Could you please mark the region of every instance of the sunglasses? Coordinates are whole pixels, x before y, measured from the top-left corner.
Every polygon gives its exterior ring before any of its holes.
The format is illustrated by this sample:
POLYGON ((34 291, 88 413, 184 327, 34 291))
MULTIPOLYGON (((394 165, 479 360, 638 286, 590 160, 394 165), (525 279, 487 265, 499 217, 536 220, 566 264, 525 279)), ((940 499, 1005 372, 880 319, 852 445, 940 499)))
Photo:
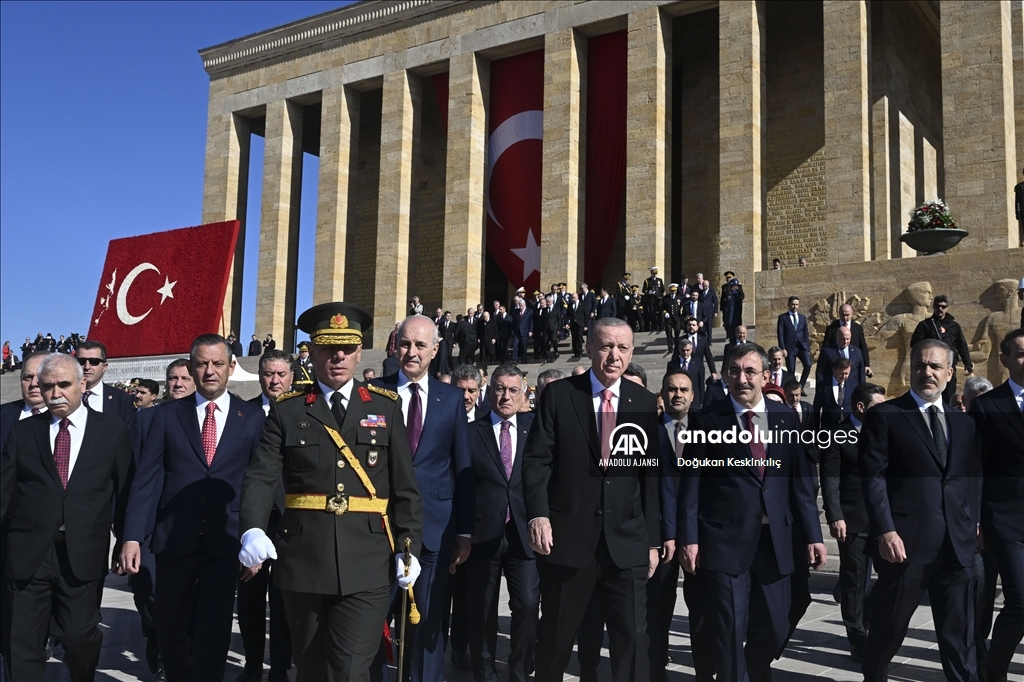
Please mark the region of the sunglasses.
POLYGON ((943 309, 943 310, 948 308, 948 305, 946 304, 938 304, 934 306, 936 310, 937 309, 943 309))
POLYGON ((105 362, 102 358, 92 358, 78 357, 77 360, 80 365, 84 367, 88 364, 94 367, 97 367, 105 362))

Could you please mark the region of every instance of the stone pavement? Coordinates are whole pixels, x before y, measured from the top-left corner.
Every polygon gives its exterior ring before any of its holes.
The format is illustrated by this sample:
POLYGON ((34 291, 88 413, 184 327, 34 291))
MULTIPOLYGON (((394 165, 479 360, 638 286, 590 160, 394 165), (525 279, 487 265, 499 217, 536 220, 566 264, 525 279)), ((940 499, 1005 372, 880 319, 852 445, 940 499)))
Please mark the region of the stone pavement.
MULTIPOLYGON (((813 601, 781 660, 774 665, 774 679, 782 682, 818 679, 841 681, 862 680, 857 665, 850 660, 838 606, 831 597, 835 574, 811 575, 813 601)), ((146 681, 153 679, 144 661, 144 642, 126 578, 112 575, 107 579, 103 605, 103 623, 104 643, 97 680, 146 681)), ((896 682, 941 682, 944 678, 941 669, 930 608, 923 604, 916 613, 906 640, 891 666, 890 679, 896 682)), ((680 586, 670 640, 670 653, 674 661, 669 668, 669 680, 680 681, 693 679, 687 614, 680 586)), ((499 623, 499 676, 504 679, 508 674, 503 660, 508 656, 510 616, 503 582, 499 623)), ((244 660, 236 623, 224 682, 232 682, 241 670, 244 660)), ((46 680, 70 680, 67 670, 59 659, 62 651, 59 647, 47 666, 46 680)), ((1018 650, 1011 667, 1009 679, 1024 680, 1024 644, 1018 650)), ((454 669, 448 664, 445 678, 454 682, 473 682, 471 673, 454 669)), ((610 679, 608 651, 604 648, 599 676, 602 680, 610 679)), ((574 655, 565 679, 577 680, 578 667, 574 655)), ((1001 603, 1001 596, 997 601, 997 613, 1001 603)))

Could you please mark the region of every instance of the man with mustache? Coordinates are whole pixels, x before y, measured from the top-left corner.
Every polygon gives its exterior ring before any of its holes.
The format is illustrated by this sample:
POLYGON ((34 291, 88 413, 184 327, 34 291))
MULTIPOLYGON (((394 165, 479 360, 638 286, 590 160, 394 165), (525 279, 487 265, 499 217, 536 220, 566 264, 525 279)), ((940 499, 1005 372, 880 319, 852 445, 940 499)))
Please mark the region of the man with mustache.
POLYGON ((981 471, 975 436, 975 421, 943 401, 942 395, 953 375, 954 350, 935 338, 918 342, 911 350, 911 391, 896 399, 876 405, 866 412, 858 445, 858 465, 870 528, 868 548, 880 578, 872 590, 873 612, 863 655, 863 674, 868 682, 887 679, 888 665, 901 646, 912 617, 925 594, 929 594, 942 666, 948 680, 966 682, 977 679, 973 651, 974 602, 970 593, 980 515, 976 480, 981 471))
POLYGON ((0 456, 0 517, 11 517, 7 549, 3 558, 11 592, 13 628, 4 658, 7 678, 20 680, 43 679, 47 657, 43 645, 52 616, 55 623, 73 680, 93 680, 104 638, 98 626, 100 586, 107 573, 112 509, 115 496, 124 494, 133 452, 127 425, 117 417, 88 409, 81 398, 87 386, 81 368, 72 356, 60 354, 45 357, 38 366, 39 388, 49 410, 16 423, 0 456))

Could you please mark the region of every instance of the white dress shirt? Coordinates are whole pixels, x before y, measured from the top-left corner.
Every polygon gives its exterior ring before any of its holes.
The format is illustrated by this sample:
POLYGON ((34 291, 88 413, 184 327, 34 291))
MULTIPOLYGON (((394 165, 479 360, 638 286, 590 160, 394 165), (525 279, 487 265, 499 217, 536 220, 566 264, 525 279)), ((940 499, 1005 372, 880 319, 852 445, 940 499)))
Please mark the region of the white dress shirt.
MULTIPOLYGON (((27 418, 33 416, 33 408, 25 404, 22 409, 19 415, 19 421, 27 418)), ((47 412, 47 408, 45 405, 39 408, 35 408, 41 413, 47 412)))
POLYGON ((261 394, 261 403, 265 416, 269 415, 270 400, 265 394, 261 394))
MULTIPOLYGON (((86 389, 92 393, 89 397, 88 402, 88 408, 101 413, 103 412, 104 400, 104 390, 105 384, 101 382, 91 389, 86 389)), ((84 396, 83 398, 83 404, 85 403, 84 396)))
MULTIPOLYGON (((397 391, 402 399, 402 409, 405 423, 408 425, 410 400, 412 392, 409 386, 412 381, 400 369, 398 381, 397 391)), ((421 413, 422 424, 426 424, 426 417, 428 402, 429 388, 429 375, 424 375, 420 380, 416 382, 419 386, 421 413)))
POLYGON ((614 382, 611 386, 605 387, 596 377, 592 370, 589 372, 595 415, 598 415, 598 426, 600 429, 600 420, 599 418, 602 399, 602 393, 606 388, 613 393, 611 401, 614 413, 618 413, 621 382, 621 377, 614 382))
POLYGON ((753 422, 762 433, 767 432, 768 428, 765 399, 762 394, 758 403, 752 408, 747 408, 740 405, 731 395, 729 398, 736 413, 736 419, 742 429, 747 430, 747 421, 744 413, 752 409, 754 412, 753 422))
POLYGON ((944 413, 941 395, 934 401, 930 402, 926 401, 911 390, 910 394, 915 401, 929 431, 931 431, 931 418, 927 408, 934 406, 937 408, 940 415, 939 422, 943 429, 947 442, 949 438, 948 427, 944 413))
POLYGON ((862 426, 862 422, 855 417, 857 416, 851 415, 850 418, 851 422, 854 426, 858 432, 861 431, 862 426))
MULTIPOLYGON (((68 479, 70 479, 78 457, 83 440, 88 416, 88 410, 83 402, 78 409, 67 417, 69 421, 68 430, 70 437, 70 452, 68 470, 68 479)), ((51 455, 54 451, 56 438, 60 429, 59 424, 61 418, 51 414, 49 433, 51 455)))
MULTIPOLYGON (((509 431, 511 440, 511 450, 512 464, 514 465, 517 448, 517 419, 514 413, 508 420, 510 423, 509 431)), ((505 420, 499 415, 492 411, 490 415, 495 441, 498 445, 499 454, 500 453, 501 443, 500 439, 502 424, 505 420)))
MULTIPOLYGON (((229 408, 230 410, 230 395, 226 390, 222 395, 213 401, 218 406, 214 413, 214 418, 216 430, 216 442, 218 445, 224 430, 229 408)), ((202 396, 198 391, 194 394, 196 401, 196 410, 200 432, 202 432, 202 428, 206 418, 206 406, 210 401, 202 396)))
POLYGON ((1007 381, 1011 392, 1014 397, 1019 411, 1024 411, 1024 387, 1017 384, 1011 379, 1007 381))
POLYGON ((318 380, 319 387, 327 402, 329 408, 333 407, 332 399, 335 392, 341 393, 342 399, 342 405, 346 412, 350 404, 350 398, 353 386, 353 380, 351 379, 337 390, 331 388, 318 380))

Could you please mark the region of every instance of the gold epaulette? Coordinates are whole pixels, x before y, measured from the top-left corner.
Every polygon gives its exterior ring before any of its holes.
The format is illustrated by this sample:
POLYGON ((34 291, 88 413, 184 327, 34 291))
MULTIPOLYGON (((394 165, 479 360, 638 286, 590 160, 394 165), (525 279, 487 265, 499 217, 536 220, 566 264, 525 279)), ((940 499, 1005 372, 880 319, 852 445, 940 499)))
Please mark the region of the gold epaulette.
POLYGON ((393 401, 397 401, 399 397, 398 393, 394 391, 388 389, 382 388, 373 384, 367 384, 367 387, 370 391, 391 399, 393 401))
POLYGON ((296 390, 281 394, 276 397, 275 402, 279 403, 285 400, 299 396, 305 395, 306 391, 304 390, 296 390))

